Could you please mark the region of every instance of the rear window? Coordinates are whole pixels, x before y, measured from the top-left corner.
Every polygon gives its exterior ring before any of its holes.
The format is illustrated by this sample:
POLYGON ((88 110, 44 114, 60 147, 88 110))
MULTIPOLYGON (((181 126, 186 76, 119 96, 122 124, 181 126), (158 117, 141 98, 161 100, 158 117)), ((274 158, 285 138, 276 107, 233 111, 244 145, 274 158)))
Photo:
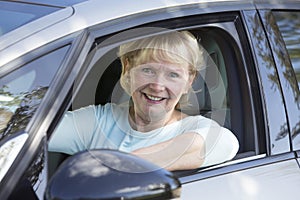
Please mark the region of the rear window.
POLYGON ((60 9, 61 8, 55 7, 44 6, 15 2, 4 2, 0 1, 0 36, 5 34, 23 25, 35 20, 60 9))

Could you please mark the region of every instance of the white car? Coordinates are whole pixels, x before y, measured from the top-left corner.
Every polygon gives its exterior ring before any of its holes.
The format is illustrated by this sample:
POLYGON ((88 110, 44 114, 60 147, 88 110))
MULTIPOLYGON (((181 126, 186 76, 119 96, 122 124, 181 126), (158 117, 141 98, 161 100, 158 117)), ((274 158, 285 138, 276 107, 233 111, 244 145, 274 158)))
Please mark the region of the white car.
POLYGON ((150 1, 124 0, 20 0, 16 1, 0 0, 0 199, 173 199, 178 198, 186 200, 211 199, 273 199, 298 199, 300 183, 299 155, 300 149, 300 1, 246 0, 154 0, 150 1), (108 102, 120 102, 127 97, 119 89, 120 66, 116 54, 116 48, 122 43, 153 34, 159 34, 165 30, 188 30, 196 36, 209 55, 208 67, 203 71, 193 86, 196 92, 194 98, 194 108, 187 111, 191 114, 200 114, 211 118, 232 131, 239 140, 240 148, 238 154, 233 160, 213 166, 193 170, 169 172, 134 156, 114 150, 97 150, 81 152, 72 156, 47 152, 48 140, 66 111, 93 104, 104 104, 108 102), (95 159, 100 159, 103 164, 95 163, 95 159))

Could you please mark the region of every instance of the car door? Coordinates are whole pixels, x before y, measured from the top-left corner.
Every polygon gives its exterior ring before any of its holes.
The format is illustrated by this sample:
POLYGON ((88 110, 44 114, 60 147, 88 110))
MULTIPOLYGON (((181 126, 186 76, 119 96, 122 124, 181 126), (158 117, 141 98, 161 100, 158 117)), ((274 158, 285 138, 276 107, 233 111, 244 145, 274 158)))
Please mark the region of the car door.
MULTIPOLYGON (((124 42, 158 33, 156 29, 189 30, 198 38, 199 42, 206 50, 208 56, 207 67, 202 71, 193 86, 195 91, 195 107, 183 111, 191 115, 200 114, 213 119, 233 132, 239 140, 240 148, 236 157, 231 161, 206 168, 202 168, 190 171, 178 171, 174 172, 179 178, 182 184, 182 199, 197 199, 201 198, 216 199, 220 198, 229 199, 250 199, 283 198, 290 194, 294 196, 297 187, 300 183, 299 168, 295 155, 291 150, 291 143, 288 131, 285 126, 289 123, 277 65, 272 53, 270 44, 260 15, 253 5, 236 3, 229 4, 215 3, 210 5, 204 4, 194 4, 151 11, 110 21, 110 23, 96 25, 89 29, 89 44, 85 47, 90 49, 88 56, 84 58, 84 62, 76 79, 73 83, 73 90, 67 96, 64 109, 73 110, 93 104, 104 104, 108 102, 121 102, 129 98, 119 91, 118 81, 120 74, 120 66, 116 52, 117 47, 124 42)), ((55 127, 47 131, 50 136, 55 127)))
MULTIPOLYGON (((255 86, 253 81, 248 81, 252 88, 256 88, 259 92, 258 93, 252 92, 252 98, 260 101, 262 112, 259 113, 260 119, 265 123, 260 125, 262 129, 257 129, 257 140, 266 140, 259 145, 265 146, 265 152, 256 156, 252 156, 229 163, 224 167, 217 167, 213 169, 206 169, 201 173, 180 178, 183 184, 183 199, 195 199, 202 197, 209 199, 217 199, 221 197, 225 199, 279 199, 288 198, 293 199, 297 195, 296 190, 300 183, 299 174, 300 176, 299 165, 291 148, 291 138, 295 141, 295 131, 299 122, 299 104, 295 103, 295 99, 297 99, 299 92, 294 74, 287 71, 292 72, 289 62, 286 58, 288 54, 275 24, 275 20, 270 11, 262 10, 259 13, 254 10, 241 11, 242 22, 246 31, 247 36, 238 35, 244 46, 247 42, 251 53, 247 55, 245 48, 241 49, 248 58, 252 60, 255 71, 248 71, 248 76, 257 76, 259 84, 255 86), (290 133, 294 136, 290 137, 290 133)), ((245 68, 251 62, 246 61, 245 68)))
POLYGON ((253 198, 260 199, 286 197, 296 191, 296 185, 300 185, 299 167, 294 154, 291 150, 289 133, 286 129, 288 121, 282 90, 280 85, 276 62, 273 58, 271 50, 264 27, 259 14, 253 5, 233 3, 232 5, 217 3, 213 5, 198 4, 144 13, 113 21, 113 26, 101 25, 90 28, 90 40, 94 42, 89 54, 75 83, 71 110, 92 104, 104 104, 108 102, 119 102, 129 98, 118 91, 118 80, 120 73, 120 64, 117 60, 116 49, 120 44, 133 39, 155 33, 157 28, 177 30, 189 30, 199 39, 199 43, 206 49, 208 57, 207 66, 209 66, 198 75, 204 80, 197 80, 193 86, 195 91, 202 91, 195 94, 195 108, 184 111, 190 114, 200 114, 213 119, 222 125, 230 129, 238 138, 240 145, 239 152, 234 160, 211 167, 189 171, 181 171, 173 172, 178 175, 183 186, 182 193, 182 199, 197 199, 201 198, 216 199, 221 197, 227 199, 253 198), (123 30, 139 30, 141 31, 126 32, 122 35, 123 30), (121 23, 126 20, 126 24, 121 23))

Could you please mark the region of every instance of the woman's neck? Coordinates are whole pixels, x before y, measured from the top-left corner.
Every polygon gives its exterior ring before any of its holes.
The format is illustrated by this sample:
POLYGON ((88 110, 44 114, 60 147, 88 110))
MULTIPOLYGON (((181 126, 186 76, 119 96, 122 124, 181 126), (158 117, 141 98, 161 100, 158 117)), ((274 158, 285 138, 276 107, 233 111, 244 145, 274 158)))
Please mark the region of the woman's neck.
POLYGON ((162 119, 158 119, 158 120, 140 116, 134 111, 134 107, 133 106, 129 108, 129 122, 132 128, 140 132, 148 132, 162 127, 180 120, 185 117, 187 116, 179 111, 175 110, 165 115, 162 119))

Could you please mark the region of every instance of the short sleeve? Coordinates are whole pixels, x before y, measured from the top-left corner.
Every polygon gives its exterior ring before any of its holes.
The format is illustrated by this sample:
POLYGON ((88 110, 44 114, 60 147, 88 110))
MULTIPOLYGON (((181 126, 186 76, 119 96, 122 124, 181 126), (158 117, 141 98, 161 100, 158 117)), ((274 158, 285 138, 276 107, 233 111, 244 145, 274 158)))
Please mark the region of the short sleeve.
POLYGON ((78 110, 66 113, 59 125, 52 135, 49 142, 48 147, 48 151, 61 152, 68 154, 73 154, 79 151, 81 151, 89 148, 89 143, 90 139, 94 133, 95 128, 97 120, 96 114, 94 106, 87 106, 89 107, 82 108, 78 110))
POLYGON ((204 162, 201 167, 205 167, 214 165, 222 163, 229 160, 233 159, 237 153, 239 148, 239 143, 235 135, 228 129, 221 126, 216 122, 210 119, 203 117, 199 117, 197 120, 197 125, 194 126, 194 130, 190 130, 189 132, 195 132, 202 136, 204 140, 205 148, 204 162))
POLYGON ((239 143, 237 139, 233 133, 227 129, 222 127, 215 127, 211 129, 211 134, 218 135, 213 142, 212 140, 215 139, 208 136, 205 141, 205 146, 206 144, 205 150, 206 150, 204 162, 202 166, 203 167, 209 166, 222 163, 229 160, 233 159, 237 153, 239 148, 239 143), (218 134, 212 133, 214 131, 218 132, 218 134))

